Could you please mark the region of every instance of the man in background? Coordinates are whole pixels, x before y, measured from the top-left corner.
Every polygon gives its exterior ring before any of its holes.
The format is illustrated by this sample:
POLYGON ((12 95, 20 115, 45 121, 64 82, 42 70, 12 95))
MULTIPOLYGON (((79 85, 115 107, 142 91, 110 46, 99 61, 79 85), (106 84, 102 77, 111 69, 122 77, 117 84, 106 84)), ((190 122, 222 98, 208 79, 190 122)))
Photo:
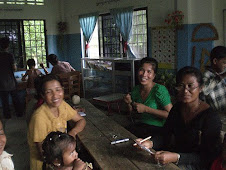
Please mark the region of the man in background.
POLYGON ((226 114, 226 47, 222 46, 218 46, 214 48, 213 48, 210 55, 211 66, 207 66, 204 75, 204 83, 203 92, 205 101, 215 110, 220 113, 222 113, 226 114))
POLYGON ((16 115, 19 116, 19 117, 23 115, 23 105, 21 104, 19 99, 18 96, 16 88, 17 83, 15 78, 14 75, 14 71, 16 71, 16 66, 14 60, 13 55, 8 52, 9 42, 10 44, 9 38, 5 37, 4 38, 0 38, 0 98, 2 102, 3 114, 5 119, 9 119, 11 118, 9 102, 9 95, 11 95, 14 106, 15 107, 16 115))
MULTIPOLYGON (((72 71, 76 71, 75 70, 70 64, 70 63, 63 61, 59 61, 56 55, 55 54, 51 54, 47 56, 47 62, 50 62, 53 66, 51 73, 52 74, 56 74, 67 73, 72 71)), ((41 64, 41 66, 44 70, 47 75, 48 73, 48 72, 45 68, 43 64, 41 64)))

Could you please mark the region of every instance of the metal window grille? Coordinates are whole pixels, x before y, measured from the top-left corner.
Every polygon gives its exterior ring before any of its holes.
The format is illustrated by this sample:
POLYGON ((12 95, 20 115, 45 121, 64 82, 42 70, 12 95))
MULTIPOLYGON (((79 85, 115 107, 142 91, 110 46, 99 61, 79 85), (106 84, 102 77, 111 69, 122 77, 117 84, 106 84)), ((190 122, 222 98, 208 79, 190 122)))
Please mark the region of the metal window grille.
POLYGON ((44 20, 24 20, 23 23, 24 35, 25 51, 26 55, 26 59, 30 59, 31 58, 35 59, 37 65, 38 65, 43 62, 45 65, 46 63, 46 49, 45 30, 45 25, 44 20))
POLYGON ((44 0, 0 0, 0 4, 16 5, 27 5, 25 4, 30 5, 44 5, 44 0))
MULTIPOLYGON (((99 38, 99 45, 100 43, 99 49, 101 57, 122 57, 123 55, 123 43, 122 38, 118 29, 115 25, 113 18, 110 14, 105 14, 107 15, 101 15, 98 20, 99 38)), ((137 58, 142 58, 147 56, 147 10, 145 9, 138 9, 140 10, 135 10, 133 13, 133 25, 131 38, 129 42, 130 46, 132 49, 137 58)))
POLYGON ((46 63, 47 47, 46 43, 46 39, 45 24, 44 20, 0 20, 0 37, 9 37, 10 41, 10 46, 9 51, 13 54, 18 67, 19 68, 26 68, 26 60, 32 58, 36 60, 36 64, 39 65, 42 61, 45 65, 46 63))

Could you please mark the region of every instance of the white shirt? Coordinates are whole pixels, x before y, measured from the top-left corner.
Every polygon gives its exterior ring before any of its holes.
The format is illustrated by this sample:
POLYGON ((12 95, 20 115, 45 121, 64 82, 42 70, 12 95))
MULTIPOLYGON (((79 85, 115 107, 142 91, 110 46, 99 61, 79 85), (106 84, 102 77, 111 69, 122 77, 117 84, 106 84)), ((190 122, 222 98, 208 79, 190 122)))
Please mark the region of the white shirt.
POLYGON ((4 150, 0 156, 0 170, 14 170, 14 166, 13 162, 11 158, 13 155, 10 154, 5 151, 4 150))

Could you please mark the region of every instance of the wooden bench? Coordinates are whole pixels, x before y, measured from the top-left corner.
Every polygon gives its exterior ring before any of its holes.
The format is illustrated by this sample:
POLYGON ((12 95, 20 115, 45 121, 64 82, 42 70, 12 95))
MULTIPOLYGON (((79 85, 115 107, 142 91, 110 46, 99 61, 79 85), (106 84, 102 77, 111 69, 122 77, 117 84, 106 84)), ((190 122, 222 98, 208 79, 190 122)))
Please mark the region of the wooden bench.
MULTIPOLYGON (((140 150, 131 145, 135 142, 132 140, 138 138, 135 136, 102 112, 93 106, 91 103, 84 99, 81 99, 80 105, 85 108, 87 125, 84 130, 78 134, 78 140, 85 149, 93 159, 98 169, 111 170, 117 170, 121 169, 126 170, 126 169, 131 170, 142 169, 140 170, 155 169, 159 169, 158 164, 154 163, 152 158, 146 151, 140 150), (111 145, 111 142, 117 140, 122 139, 127 138, 131 139, 127 142, 111 145)), ((169 164, 165 166, 164 165, 164 169, 169 170, 174 170, 179 169, 175 164, 169 164)))

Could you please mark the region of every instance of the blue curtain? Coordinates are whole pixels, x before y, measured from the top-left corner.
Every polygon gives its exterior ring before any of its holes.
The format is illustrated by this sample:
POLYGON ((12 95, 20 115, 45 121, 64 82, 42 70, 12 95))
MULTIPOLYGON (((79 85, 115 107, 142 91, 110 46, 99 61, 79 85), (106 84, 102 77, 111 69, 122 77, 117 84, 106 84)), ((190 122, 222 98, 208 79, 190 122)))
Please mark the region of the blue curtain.
POLYGON ((80 15, 79 18, 79 22, 82 29, 86 44, 85 49, 85 53, 87 56, 88 44, 90 42, 92 34, 95 28, 96 22, 99 14, 97 13, 92 13, 90 14, 80 15))
POLYGON ((133 7, 129 7, 127 8, 115 9, 111 9, 110 12, 113 17, 116 24, 117 28, 119 28, 121 34, 124 41, 123 47, 124 53, 126 53, 129 58, 135 58, 135 56, 130 47, 128 42, 129 42, 131 36, 132 28, 133 9, 133 7))

